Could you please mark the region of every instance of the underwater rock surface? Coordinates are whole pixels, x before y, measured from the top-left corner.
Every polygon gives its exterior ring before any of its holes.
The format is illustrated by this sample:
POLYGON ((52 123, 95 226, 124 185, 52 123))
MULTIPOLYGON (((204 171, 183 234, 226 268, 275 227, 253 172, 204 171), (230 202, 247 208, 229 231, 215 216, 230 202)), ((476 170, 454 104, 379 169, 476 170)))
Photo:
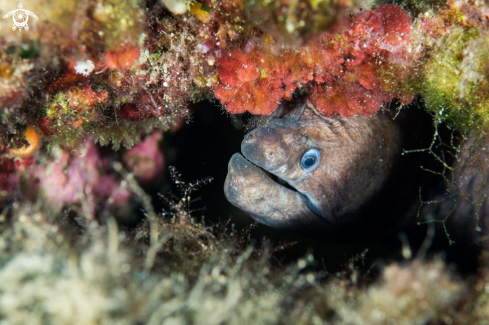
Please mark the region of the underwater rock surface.
MULTIPOLYGON (((35 15, 26 16, 17 3, 0 0, 0 51, 0 322, 11 324, 324 324, 486 324, 489 317, 489 272, 487 240, 487 131, 489 127, 489 7, 485 1, 360 1, 148 0, 43 0, 22 2, 22 7, 35 15), (323 121, 341 121, 346 125, 379 122, 362 149, 370 148, 367 158, 341 162, 340 179, 328 189, 336 205, 321 200, 321 189, 305 177, 294 185, 307 196, 282 188, 302 202, 291 207, 304 210, 311 219, 335 225, 335 234, 349 244, 333 246, 298 237, 251 224, 225 201, 221 183, 208 185, 210 179, 188 183, 169 165, 181 162, 201 179, 217 160, 203 159, 199 154, 228 155, 217 143, 233 146, 236 135, 251 114, 248 136, 267 140, 262 119, 289 121, 290 131, 301 122, 284 116, 283 102, 307 96, 323 121), (382 132, 389 148, 400 142, 377 169, 368 163, 380 149, 382 132), (364 235, 384 244, 375 254, 375 243, 351 246, 364 235), (197 191, 203 185, 220 189, 209 199, 204 188, 202 206, 197 191), (362 221, 354 215, 359 210, 376 217, 362 221), (190 131, 200 118, 210 127, 190 131), (208 122, 227 117, 226 127, 208 122), (28 23, 28 29, 14 24, 19 19, 28 23), (202 145, 189 151, 191 141, 202 145), (212 215, 199 209, 212 206, 212 215), (350 228, 349 236, 340 235, 350 228)), ((313 168, 316 159, 334 159, 322 146, 290 151, 273 150, 275 159, 284 154, 313 168), (301 160, 306 149, 319 149, 301 160)), ((280 187, 241 156, 235 156, 233 166, 246 163, 248 190, 260 182, 252 182, 257 175, 268 181, 267 194, 280 187)), ((257 158, 260 151, 249 142, 243 153, 253 163, 265 169, 274 167, 257 158)), ((258 218, 267 210, 237 202, 258 218)), ((290 224, 274 223, 293 230, 304 222, 299 218, 290 224)), ((359 147, 337 155, 354 159, 359 147)), ((308 142, 328 133, 308 134, 308 142)), ((318 231, 316 221, 310 221, 309 230, 318 231)), ((225 164, 212 167, 225 173, 225 164)))

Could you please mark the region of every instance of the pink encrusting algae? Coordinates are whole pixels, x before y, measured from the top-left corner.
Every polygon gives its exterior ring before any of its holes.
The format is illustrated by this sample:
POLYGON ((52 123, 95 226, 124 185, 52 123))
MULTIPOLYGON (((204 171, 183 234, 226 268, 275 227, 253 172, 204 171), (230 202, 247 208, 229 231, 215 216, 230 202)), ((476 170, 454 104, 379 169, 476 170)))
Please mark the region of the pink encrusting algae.
POLYGON ((161 178, 164 172, 164 156, 159 147, 159 143, 162 139, 162 135, 161 131, 154 131, 141 143, 134 146, 124 155, 124 162, 129 171, 134 171, 136 177, 142 184, 147 185, 161 178))
MULTIPOLYGON (((348 21, 347 27, 340 34, 323 33, 304 46, 298 48, 274 50, 267 48, 267 43, 250 51, 246 47, 226 51, 216 62, 220 82, 215 88, 215 95, 230 113, 240 113, 247 111, 256 114, 269 114, 275 110, 282 98, 289 99, 296 88, 304 88, 309 92, 312 101, 324 115, 330 116, 338 113, 344 116, 359 114, 368 116, 377 112, 383 103, 391 101, 395 97, 402 99, 406 103, 412 100, 414 94, 397 91, 392 85, 388 87, 383 80, 382 75, 384 69, 403 69, 411 64, 407 49, 412 27, 410 16, 405 10, 396 5, 384 5, 374 11, 360 14, 348 21)), ((408 76, 404 74, 397 82, 401 83, 408 76)))
POLYGON ((119 176, 113 173, 107 160, 99 152, 95 144, 88 142, 76 153, 71 153, 67 150, 55 149, 47 161, 34 163, 23 173, 22 178, 26 179, 26 186, 22 186, 21 190, 23 197, 41 198, 53 208, 59 212, 64 207, 69 206, 73 209, 85 214, 89 218, 95 218, 100 210, 107 208, 112 212, 119 211, 129 212, 129 199, 131 195, 128 189, 124 187, 119 176))

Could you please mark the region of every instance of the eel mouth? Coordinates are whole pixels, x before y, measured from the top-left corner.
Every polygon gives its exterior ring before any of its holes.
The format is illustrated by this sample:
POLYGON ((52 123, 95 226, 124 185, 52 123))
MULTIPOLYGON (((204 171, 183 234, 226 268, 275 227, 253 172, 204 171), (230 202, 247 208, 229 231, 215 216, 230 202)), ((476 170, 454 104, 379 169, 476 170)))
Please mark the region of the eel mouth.
POLYGON ((279 185, 284 187, 290 190, 301 194, 297 189, 292 186, 285 180, 275 175, 254 163, 241 153, 239 153, 243 159, 244 159, 249 163, 255 167, 259 169, 268 177, 273 181, 279 185))

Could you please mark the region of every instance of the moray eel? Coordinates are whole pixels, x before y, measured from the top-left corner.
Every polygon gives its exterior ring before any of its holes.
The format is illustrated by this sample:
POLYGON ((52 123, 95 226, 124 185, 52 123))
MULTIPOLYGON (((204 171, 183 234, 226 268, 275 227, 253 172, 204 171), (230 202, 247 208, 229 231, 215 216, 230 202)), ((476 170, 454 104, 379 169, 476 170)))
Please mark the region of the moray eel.
POLYGON ((401 133, 399 128, 393 121, 391 116, 381 113, 371 117, 357 116, 346 118, 340 116, 328 117, 322 116, 310 101, 303 99, 283 104, 266 124, 262 125, 246 135, 241 145, 241 152, 233 155, 228 166, 228 173, 224 187, 225 196, 229 202, 248 213, 257 221, 266 225, 298 233, 318 234, 331 233, 340 228, 349 227, 359 219, 358 211, 381 189, 397 159, 401 156, 401 133))
POLYGON ((435 128, 431 116, 414 107, 404 110, 394 119, 394 111, 381 111, 370 117, 357 116, 346 118, 340 116, 323 117, 305 97, 294 101, 283 103, 267 122, 246 135, 241 146, 241 153, 234 154, 228 164, 228 173, 224 186, 224 193, 229 202, 247 213, 259 223, 309 237, 315 237, 323 241, 348 243, 371 242, 397 244, 401 233, 413 249, 446 249, 446 243, 458 243, 448 250, 453 260, 459 260, 465 269, 475 270, 482 243, 487 243, 489 219, 489 162, 489 137, 479 138, 467 136, 465 141, 447 128, 435 128), (444 146, 436 145, 437 159, 426 149, 434 145, 434 134, 448 140, 444 146), (440 159, 453 168, 446 179, 439 175, 446 170, 440 159), (457 146, 458 150, 444 148, 448 144, 457 146), (413 150, 408 154, 403 154, 403 150, 413 150))

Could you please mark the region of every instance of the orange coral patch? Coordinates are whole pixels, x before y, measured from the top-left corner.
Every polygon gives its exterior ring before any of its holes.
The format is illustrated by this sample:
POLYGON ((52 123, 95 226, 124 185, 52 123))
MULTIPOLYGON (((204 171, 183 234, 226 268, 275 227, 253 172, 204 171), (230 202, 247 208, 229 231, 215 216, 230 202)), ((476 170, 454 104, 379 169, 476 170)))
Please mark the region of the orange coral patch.
POLYGON ((83 119, 79 119, 77 120, 73 123, 73 127, 77 128, 78 127, 82 125, 83 123, 83 119))
POLYGON ((139 58, 140 54, 140 48, 133 46, 128 46, 122 47, 122 46, 112 51, 106 52, 105 59, 107 63, 107 67, 111 69, 117 69, 126 68, 132 66, 135 60, 139 58))
POLYGON ((254 114, 263 115, 269 114, 275 110, 284 94, 284 90, 282 87, 282 82, 279 80, 259 79, 242 85, 241 87, 231 87, 220 84, 216 86, 215 91, 216 98, 221 100, 221 103, 226 106, 226 110, 233 114, 243 113, 248 110, 254 114))
POLYGON ((87 85, 82 88, 78 87, 72 90, 67 92, 70 102, 70 107, 75 109, 80 108, 86 107, 90 108, 100 103, 105 101, 108 97, 107 91, 102 91, 98 93, 93 90, 90 85, 87 85))
POLYGON ((384 102, 392 101, 394 95, 377 89, 369 90, 365 89, 359 84, 355 82, 353 83, 338 83, 328 87, 318 85, 311 88, 310 100, 324 116, 331 116, 337 114, 348 117, 358 114, 365 116, 370 116, 376 113, 381 107, 384 102))
POLYGON ((355 76, 357 81, 365 88, 370 90, 376 88, 380 87, 380 82, 379 78, 377 74, 377 67, 375 62, 368 61, 364 61, 363 63, 356 67, 355 72, 355 76))
POLYGON ((217 67, 220 80, 224 83, 233 86, 238 86, 256 79, 260 77, 260 72, 257 64, 253 62, 251 57, 247 57, 245 53, 241 53, 241 50, 236 50, 231 52, 222 59, 217 67))
POLYGON ((28 125, 26 129, 24 134, 25 138, 29 143, 29 146, 17 149, 14 149, 10 150, 10 154, 17 156, 28 156, 32 154, 40 143, 40 137, 35 130, 31 125, 28 125))
POLYGON ((407 69, 398 69, 405 68, 409 56, 405 52, 405 46, 410 37, 412 23, 409 14, 397 5, 385 5, 372 12, 365 12, 349 20, 347 29, 336 35, 324 33, 305 46, 293 50, 285 48, 278 50, 265 45, 267 35, 262 38, 262 46, 258 45, 252 49, 234 49, 220 57, 217 62, 217 70, 220 82, 215 89, 215 96, 219 99, 228 111, 234 114, 249 111, 254 114, 269 114, 275 110, 282 98, 290 99, 296 88, 305 86, 310 92, 311 99, 322 113, 326 115, 340 114, 344 116, 351 116, 356 114, 371 115, 378 111, 384 102, 390 101, 395 96, 402 98, 411 98, 412 94, 398 94, 401 84, 407 77, 407 69), (399 85, 392 82, 387 83, 382 76, 382 69, 392 71, 399 71, 396 75, 399 80, 399 85))

